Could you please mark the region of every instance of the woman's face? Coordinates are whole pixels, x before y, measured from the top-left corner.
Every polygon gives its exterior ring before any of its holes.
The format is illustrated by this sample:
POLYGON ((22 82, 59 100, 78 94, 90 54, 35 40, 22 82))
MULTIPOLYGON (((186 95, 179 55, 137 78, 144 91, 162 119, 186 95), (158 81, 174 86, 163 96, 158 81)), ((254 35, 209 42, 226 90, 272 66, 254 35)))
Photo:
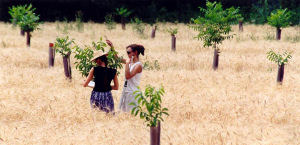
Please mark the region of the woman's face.
POLYGON ((98 60, 97 58, 95 62, 99 65, 103 64, 102 63, 101 59, 99 57, 98 60))
POLYGON ((132 50, 130 46, 128 49, 127 47, 127 53, 129 58, 132 58, 130 57, 135 56, 135 54, 132 50))

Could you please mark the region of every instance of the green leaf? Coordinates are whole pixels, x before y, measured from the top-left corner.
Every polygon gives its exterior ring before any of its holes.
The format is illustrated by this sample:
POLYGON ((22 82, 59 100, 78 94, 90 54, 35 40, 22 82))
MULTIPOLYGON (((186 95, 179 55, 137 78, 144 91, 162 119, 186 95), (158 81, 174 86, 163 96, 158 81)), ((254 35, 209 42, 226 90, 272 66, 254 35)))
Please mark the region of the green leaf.
POLYGON ((134 113, 137 108, 138 107, 133 107, 131 111, 132 116, 134 113))
POLYGON ((139 111, 140 110, 136 110, 135 115, 136 117, 137 115, 139 111))

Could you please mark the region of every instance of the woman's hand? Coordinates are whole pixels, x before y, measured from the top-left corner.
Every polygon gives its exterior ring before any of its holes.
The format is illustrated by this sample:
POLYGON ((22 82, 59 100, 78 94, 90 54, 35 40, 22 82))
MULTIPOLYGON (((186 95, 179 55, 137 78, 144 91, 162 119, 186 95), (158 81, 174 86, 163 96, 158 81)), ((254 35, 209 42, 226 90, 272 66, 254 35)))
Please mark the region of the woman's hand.
POLYGON ((90 71, 88 76, 87 77, 87 81, 86 79, 83 85, 82 83, 83 87, 87 87, 89 83, 93 78, 94 73, 94 69, 93 67, 90 71))
POLYGON ((112 49, 113 45, 113 44, 110 40, 106 40, 106 42, 112 49))
POLYGON ((87 87, 87 85, 85 85, 86 80, 84 80, 84 82, 79 85, 82 85, 83 87, 87 87))
POLYGON ((127 64, 133 63, 133 56, 129 59, 124 61, 126 61, 126 65, 127 64))

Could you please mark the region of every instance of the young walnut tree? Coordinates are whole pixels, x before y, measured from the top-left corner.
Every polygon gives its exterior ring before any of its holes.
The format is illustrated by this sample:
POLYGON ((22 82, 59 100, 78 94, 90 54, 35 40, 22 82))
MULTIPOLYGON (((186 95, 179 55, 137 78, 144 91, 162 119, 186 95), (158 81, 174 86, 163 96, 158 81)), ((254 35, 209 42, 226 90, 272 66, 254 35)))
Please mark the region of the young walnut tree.
POLYGON ((278 67, 278 71, 277 80, 278 83, 282 84, 283 79, 284 75, 284 65, 288 63, 289 59, 293 58, 292 57, 290 52, 285 51, 283 54, 277 53, 272 50, 270 50, 267 54, 267 58, 271 61, 277 63, 278 67))
POLYGON ((203 40, 204 44, 203 46, 206 47, 211 47, 211 45, 214 49, 213 69, 215 70, 218 68, 219 56, 220 51, 217 45, 222 43, 224 40, 232 38, 233 36, 232 34, 228 34, 232 31, 231 28, 231 24, 235 23, 239 17, 238 18, 239 9, 236 9, 232 7, 225 10, 223 10, 221 3, 213 2, 214 3, 207 1, 206 4, 206 9, 200 7, 201 16, 199 16, 195 19, 192 18, 191 21, 194 23, 190 27, 199 32, 196 38, 203 40))
POLYGON ((281 39, 281 32, 282 28, 288 27, 289 26, 291 22, 292 12, 288 11, 288 9, 277 9, 276 11, 271 13, 271 15, 267 18, 268 22, 268 24, 276 28, 276 39, 279 40, 281 39))

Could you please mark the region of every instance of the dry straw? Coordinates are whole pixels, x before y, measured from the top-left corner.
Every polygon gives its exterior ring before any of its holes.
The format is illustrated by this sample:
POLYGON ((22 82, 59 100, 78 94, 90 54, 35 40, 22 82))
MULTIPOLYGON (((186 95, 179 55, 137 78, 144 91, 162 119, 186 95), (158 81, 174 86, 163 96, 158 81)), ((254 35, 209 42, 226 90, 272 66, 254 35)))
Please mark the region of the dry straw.
MULTIPOLYGON (((238 26, 234 26, 234 32, 243 39, 226 40, 220 47, 221 51, 219 68, 216 72, 212 70, 213 49, 201 48, 201 42, 192 38, 197 34, 185 25, 178 23, 179 32, 177 36, 177 49, 175 53, 170 51, 170 35, 161 30, 174 24, 159 24, 155 39, 142 39, 129 29, 125 31, 121 30, 120 25, 115 29, 110 31, 106 29, 104 24, 86 23, 84 33, 70 31, 70 37, 75 39, 78 44, 89 44, 105 34, 112 41, 121 55, 126 56, 125 47, 132 43, 144 44, 146 57, 142 57, 142 61, 149 61, 158 60, 161 70, 144 70, 141 85, 142 89, 147 83, 155 86, 164 85, 166 93, 163 99, 163 106, 169 108, 170 115, 162 125, 161 144, 166 145, 221 145, 236 144, 295 145, 300 144, 300 66, 300 58, 299 43, 290 43, 283 38, 300 35, 299 29, 292 27, 283 30, 281 41, 267 41, 263 39, 263 35, 272 28, 265 26, 244 25, 244 33, 238 33, 238 26), (283 49, 293 51, 293 59, 286 67, 285 78, 282 86, 276 86, 276 80, 277 66, 267 60, 266 53, 270 48, 277 49, 283 49), (253 40, 247 36, 252 35, 258 36, 259 40, 253 40)), ((73 65, 73 78, 72 83, 64 78, 62 58, 57 55, 54 68, 48 68, 48 42, 54 42, 56 37, 61 34, 56 29, 56 23, 46 23, 41 25, 42 29, 33 33, 31 48, 25 48, 25 38, 19 35, 19 30, 13 29, 7 24, 0 22, 0 144, 44 144, 94 144, 117 145, 126 144, 145 145, 149 144, 149 128, 140 120, 128 114, 118 114, 114 116, 108 116, 103 113, 92 110, 89 103, 91 88, 84 88, 80 85, 84 80, 73 65)), ((116 110, 119 103, 122 87, 117 91, 113 91, 116 110)), ((124 71, 120 71, 120 82, 124 82, 124 71)), ((152 28, 148 27, 144 32, 150 36, 152 28)))

